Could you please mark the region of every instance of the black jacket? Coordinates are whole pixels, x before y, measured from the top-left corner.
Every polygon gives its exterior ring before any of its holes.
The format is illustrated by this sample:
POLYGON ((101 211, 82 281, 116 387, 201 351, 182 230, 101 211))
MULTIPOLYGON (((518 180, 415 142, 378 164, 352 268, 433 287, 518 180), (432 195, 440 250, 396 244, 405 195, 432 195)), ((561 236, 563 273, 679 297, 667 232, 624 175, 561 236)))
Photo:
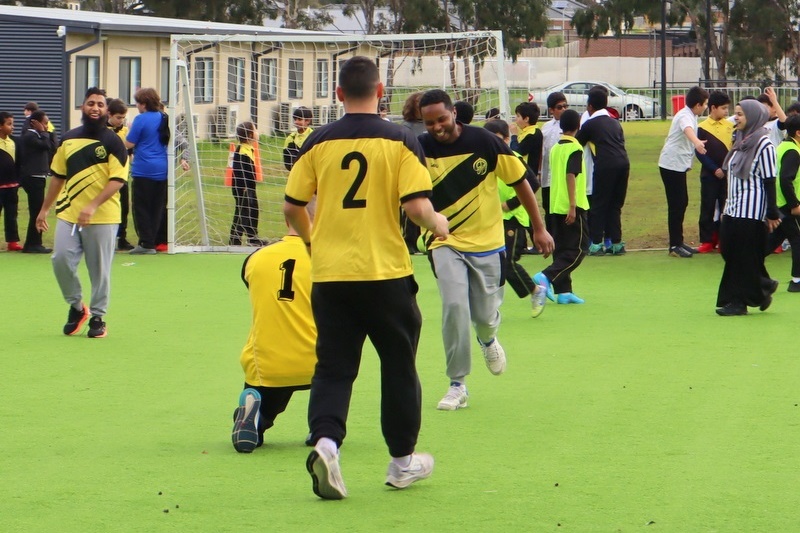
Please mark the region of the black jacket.
POLYGON ((36 176, 45 176, 49 174, 50 164, 55 148, 52 137, 47 131, 41 132, 31 129, 29 129, 23 133, 19 145, 20 149, 21 147, 19 160, 21 177, 36 176))

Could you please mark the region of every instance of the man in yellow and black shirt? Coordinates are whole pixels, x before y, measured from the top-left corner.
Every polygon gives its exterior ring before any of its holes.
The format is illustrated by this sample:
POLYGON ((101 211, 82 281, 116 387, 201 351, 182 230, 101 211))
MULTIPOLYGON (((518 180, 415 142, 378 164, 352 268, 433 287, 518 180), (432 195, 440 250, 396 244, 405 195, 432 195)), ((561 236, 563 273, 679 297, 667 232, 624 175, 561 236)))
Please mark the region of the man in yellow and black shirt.
POLYGON ((64 136, 52 162, 51 169, 53 176, 41 210, 36 220, 36 227, 41 231, 48 231, 47 215, 55 202, 57 219, 54 249, 52 260, 55 275, 65 299, 70 305, 68 319, 63 329, 65 335, 74 335, 80 332, 84 324, 89 320, 89 338, 105 337, 107 333, 103 318, 106 314, 110 289, 110 273, 120 215, 119 190, 128 178, 128 159, 126 147, 121 140, 107 125, 107 110, 104 90, 94 87, 88 89, 82 108, 82 126, 68 131, 64 136), (81 286, 77 271, 77 266, 82 254, 85 258, 92 285, 91 301, 89 308, 83 303, 81 286))
POLYGON ((503 141, 485 129, 457 123, 451 98, 443 90, 429 90, 420 99, 420 107, 427 132, 419 137, 433 184, 433 208, 448 217, 451 233, 445 241, 437 241, 425 236, 443 303, 442 329, 450 388, 438 405, 438 409, 453 410, 467 406, 466 376, 471 372, 471 324, 473 324, 488 368, 495 376, 504 372, 506 365, 505 353, 495 337, 500 321, 499 309, 503 296, 504 237, 502 211, 497 188, 497 177, 514 188, 518 198, 530 216, 534 229, 534 244, 546 256, 553 251, 553 239, 545 229, 534 194, 526 178, 527 168, 503 141))
POLYGON ((376 112, 383 90, 377 67, 370 59, 359 56, 347 60, 340 70, 337 97, 345 104, 346 116, 315 131, 304 144, 286 185, 284 213, 311 251, 313 243, 312 272, 312 307, 318 331, 317 350, 318 361, 312 382, 309 405, 310 443, 316 444, 306 463, 317 495, 326 499, 341 499, 348 495, 339 470, 338 450, 344 438, 352 386, 358 372, 363 344, 368 336, 381 359, 381 425, 392 458, 385 483, 400 489, 429 476, 434 466, 431 455, 414 453, 421 420, 421 390, 414 362, 422 319, 416 301, 417 286, 399 224, 400 205, 412 220, 441 239, 448 235, 446 218, 434 212, 430 202, 431 184, 418 143, 407 129, 382 120, 376 112), (304 207, 316 192, 317 202, 313 229, 304 207))
MULTIPOLYGON (((311 307, 311 261, 304 242, 290 225, 288 234, 279 241, 266 246, 247 257, 242 268, 242 279, 249 291, 252 314, 251 328, 240 358, 245 377, 244 389, 239 397, 239 406, 234 413, 233 446, 238 452, 249 453, 262 444, 264 432, 272 426, 277 415, 283 412, 295 391, 309 389, 316 362, 315 346, 317 335, 311 307)), ((309 203, 309 214, 313 216, 312 207, 309 203)))
POLYGON ((295 109, 292 114, 294 124, 296 131, 289 134, 285 139, 283 153, 284 165, 287 170, 291 170, 305 141, 313 131, 310 126, 313 116, 312 111, 306 107, 302 106, 295 109))

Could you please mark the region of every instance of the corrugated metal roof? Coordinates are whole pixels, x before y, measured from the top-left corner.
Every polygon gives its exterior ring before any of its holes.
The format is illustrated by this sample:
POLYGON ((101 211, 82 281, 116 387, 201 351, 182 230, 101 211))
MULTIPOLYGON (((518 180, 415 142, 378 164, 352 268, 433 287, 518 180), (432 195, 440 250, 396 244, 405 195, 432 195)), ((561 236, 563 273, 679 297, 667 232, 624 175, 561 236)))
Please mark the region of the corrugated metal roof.
POLYGON ((68 31, 94 30, 99 29, 106 33, 126 33, 170 35, 175 34, 236 34, 259 35, 300 35, 321 33, 304 30, 248 25, 200 21, 122 14, 64 9, 10 6, 0 4, 0 19, 10 21, 26 23, 51 24, 55 26, 65 25, 68 31))

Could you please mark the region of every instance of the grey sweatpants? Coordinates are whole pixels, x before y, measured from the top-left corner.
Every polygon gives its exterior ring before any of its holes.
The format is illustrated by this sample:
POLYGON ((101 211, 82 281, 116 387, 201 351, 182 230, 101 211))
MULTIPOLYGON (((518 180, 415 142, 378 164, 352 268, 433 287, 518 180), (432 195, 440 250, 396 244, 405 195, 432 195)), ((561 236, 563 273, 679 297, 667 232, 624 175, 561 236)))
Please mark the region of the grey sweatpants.
POLYGON ((471 352, 473 344, 470 326, 472 324, 479 340, 485 343, 494 339, 500 323, 499 308, 503 300, 502 271, 502 256, 500 252, 485 256, 468 255, 443 245, 431 251, 438 286, 443 305, 442 314, 442 331, 446 360, 446 374, 452 380, 461 382, 471 372, 471 352))
POLYGON ((82 289, 77 270, 82 255, 84 256, 92 287, 90 306, 90 311, 93 316, 105 316, 109 300, 111 265, 114 254, 118 224, 98 224, 86 226, 79 232, 77 225, 58 219, 56 224, 54 250, 52 257, 54 273, 65 300, 75 309, 79 309, 83 300, 82 289))

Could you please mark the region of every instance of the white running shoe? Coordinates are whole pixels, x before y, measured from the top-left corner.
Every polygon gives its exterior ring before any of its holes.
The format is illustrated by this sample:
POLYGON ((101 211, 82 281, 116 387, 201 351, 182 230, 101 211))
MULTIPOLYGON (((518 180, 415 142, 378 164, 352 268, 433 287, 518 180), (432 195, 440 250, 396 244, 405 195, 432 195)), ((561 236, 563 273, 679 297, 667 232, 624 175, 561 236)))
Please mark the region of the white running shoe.
POLYGON ((506 369, 506 358, 504 350, 496 338, 487 346, 479 341, 487 367, 493 375, 501 375, 506 369))
POLYGON ((309 455, 306 464, 307 469, 312 478, 312 487, 315 494, 324 499, 337 500, 343 499, 348 495, 342 478, 338 459, 339 459, 338 453, 332 453, 329 449, 322 447, 318 444, 309 455))
POLYGON ((455 410, 467 407, 468 393, 465 385, 463 384, 451 383, 447 393, 437 405, 437 410, 455 410))
POLYGON ((399 489, 405 488, 417 481, 428 478, 432 473, 434 465, 434 459, 430 454, 424 453, 415 453, 411 455, 410 464, 406 467, 401 467, 391 461, 387 472, 386 485, 399 489))
POLYGON ((541 315, 544 309, 546 303, 547 297, 547 288, 542 285, 537 285, 532 293, 530 297, 531 299, 532 311, 531 316, 535 318, 541 315))

